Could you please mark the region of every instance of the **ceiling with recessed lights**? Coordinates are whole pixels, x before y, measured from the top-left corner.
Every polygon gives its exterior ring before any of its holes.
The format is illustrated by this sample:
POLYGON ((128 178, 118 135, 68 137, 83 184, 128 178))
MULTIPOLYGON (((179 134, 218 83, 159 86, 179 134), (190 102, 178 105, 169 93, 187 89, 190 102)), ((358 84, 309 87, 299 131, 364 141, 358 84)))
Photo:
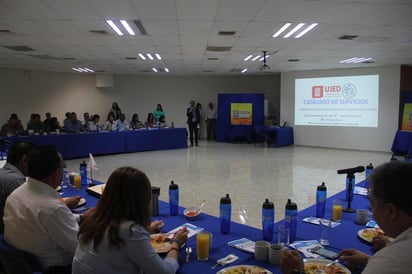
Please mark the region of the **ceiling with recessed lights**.
POLYGON ((98 72, 120 74, 146 75, 231 75, 250 74, 254 75, 302 70, 369 67, 395 64, 412 65, 412 1, 408 0, 215 0, 0 0, 0 68, 80 73, 98 72), (120 35, 108 24, 109 20, 114 23, 123 35, 120 35), (263 63, 263 52, 266 52, 266 64, 263 63), (134 35, 127 31, 125 21, 134 35), (293 29, 297 30, 288 36, 293 29))

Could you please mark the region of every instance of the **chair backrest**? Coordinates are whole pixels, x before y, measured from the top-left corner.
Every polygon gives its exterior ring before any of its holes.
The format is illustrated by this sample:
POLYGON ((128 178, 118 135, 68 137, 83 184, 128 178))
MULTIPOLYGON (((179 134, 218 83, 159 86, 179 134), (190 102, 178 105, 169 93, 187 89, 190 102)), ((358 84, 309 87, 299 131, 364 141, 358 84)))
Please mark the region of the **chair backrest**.
POLYGON ((9 245, 4 239, 4 235, 0 235, 0 269, 1 273, 19 273, 23 274, 28 273, 32 274, 34 270, 35 271, 41 271, 42 269, 37 257, 32 254, 15 248, 9 245))

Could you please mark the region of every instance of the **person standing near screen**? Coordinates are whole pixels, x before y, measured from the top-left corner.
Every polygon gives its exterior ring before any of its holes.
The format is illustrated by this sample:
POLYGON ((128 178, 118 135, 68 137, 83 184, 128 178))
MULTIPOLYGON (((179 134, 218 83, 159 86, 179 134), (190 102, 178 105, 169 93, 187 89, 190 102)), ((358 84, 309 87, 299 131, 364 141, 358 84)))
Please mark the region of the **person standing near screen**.
POLYGON ((210 102, 208 106, 208 108, 206 112, 206 120, 205 118, 207 125, 207 140, 214 139, 216 138, 216 111, 215 111, 213 103, 210 102))
POLYGON ((199 124, 200 120, 200 112, 199 108, 195 107, 195 102, 196 101, 192 100, 190 102, 190 106, 191 107, 187 108, 186 114, 187 118, 187 122, 189 129, 190 142, 190 146, 191 146, 195 143, 196 146, 200 146, 198 144, 198 130, 197 125, 199 124))

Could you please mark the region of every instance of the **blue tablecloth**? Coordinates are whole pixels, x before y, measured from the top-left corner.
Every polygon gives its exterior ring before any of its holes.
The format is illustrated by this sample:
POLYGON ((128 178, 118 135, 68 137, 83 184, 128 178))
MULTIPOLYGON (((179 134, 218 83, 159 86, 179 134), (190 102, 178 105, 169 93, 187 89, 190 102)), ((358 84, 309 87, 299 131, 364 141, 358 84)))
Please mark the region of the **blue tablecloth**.
MULTIPOLYGON (((187 245, 193 247, 193 252, 188 263, 184 262, 185 251, 182 249, 180 253, 181 273, 193 274, 194 273, 215 273, 224 267, 218 266, 214 271, 211 268, 217 260, 231 253, 237 255, 240 259, 234 263, 238 265, 242 264, 257 265, 267 268, 275 273, 280 273, 279 266, 274 266, 267 263, 256 261, 253 254, 247 253, 228 246, 227 242, 244 237, 248 238, 255 241, 262 239, 262 230, 236 223, 231 223, 231 231, 228 235, 220 233, 219 218, 206 214, 202 213, 199 219, 194 221, 188 221, 183 215, 183 208, 179 208, 179 216, 170 216, 168 203, 159 200, 159 208, 160 216, 154 217, 154 219, 162 219, 165 223, 164 231, 168 231, 181 225, 188 222, 203 228, 213 234, 213 247, 208 261, 196 261, 196 250, 195 237, 189 238, 187 245)), ((363 241, 357 237, 357 232, 365 226, 355 225, 356 213, 343 213, 341 225, 329 231, 330 248, 338 251, 344 248, 355 248, 372 255, 371 245, 363 241)), ((302 222, 302 218, 315 215, 315 206, 312 206, 299 212, 299 218, 297 232, 297 240, 309 240, 318 239, 319 233, 319 226, 302 222)), ((99 199, 86 193, 85 189, 77 190, 71 187, 67 187, 62 190, 64 196, 80 195, 87 199, 86 206, 93 207, 99 199)), ((353 201, 352 208, 359 209, 368 209, 368 199, 363 196, 355 195, 353 201)), ((331 206, 332 200, 337 198, 344 199, 344 192, 341 192, 327 199, 326 209, 326 218, 331 218, 331 206)), ((277 242, 277 236, 275 231, 272 242, 277 242)), ((275 228, 284 221, 283 220, 275 224, 275 228)))
POLYGON ((265 132, 271 134, 273 139, 274 138, 273 142, 275 147, 290 145, 294 144, 294 140, 293 129, 292 127, 271 127, 265 126, 265 132))
POLYGON ((412 131, 397 131, 391 148, 393 154, 398 155, 412 155, 412 131))
POLYGON ((63 134, 57 135, 33 136, 3 137, 10 142, 15 142, 20 140, 25 141, 31 141, 38 145, 49 144, 56 146, 62 155, 64 159, 88 157, 89 153, 96 155, 114 154, 154 150, 187 148, 187 132, 186 128, 163 128, 146 130, 147 129, 118 132, 98 132, 75 134, 63 134))

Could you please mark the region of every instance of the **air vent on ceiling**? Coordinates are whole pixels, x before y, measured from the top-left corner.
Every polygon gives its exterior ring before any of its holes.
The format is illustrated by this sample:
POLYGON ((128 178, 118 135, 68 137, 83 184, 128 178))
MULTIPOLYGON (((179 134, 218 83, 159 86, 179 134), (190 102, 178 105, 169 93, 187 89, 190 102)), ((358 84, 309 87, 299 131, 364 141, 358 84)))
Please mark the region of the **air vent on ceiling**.
POLYGON ((64 57, 63 60, 77 60, 75 58, 71 57, 64 57))
POLYGON ((23 52, 34 51, 36 50, 32 48, 27 46, 2 46, 11 50, 23 52))
POLYGON ((104 30, 89 30, 89 32, 90 32, 97 35, 106 35, 109 33, 104 30))
POLYGON ((61 58, 56 57, 48 55, 29 55, 29 56, 40 59, 41 60, 60 60, 61 58))
POLYGON ((354 35, 343 35, 338 38, 341 40, 353 40, 359 37, 360 36, 354 35))
POLYGON ((144 69, 142 70, 141 71, 141 72, 148 73, 154 72, 152 70, 144 69))
POLYGON ((139 30, 141 34, 141 35, 145 36, 143 35, 147 35, 147 33, 141 21, 139 20, 134 20, 135 25, 136 25, 139 30))
POLYGON ((219 30, 218 35, 227 36, 234 36, 236 33, 236 31, 220 31, 219 30))
POLYGON ((124 59, 129 60, 135 60, 138 58, 134 57, 127 57, 124 59))
POLYGON ((201 72, 207 73, 211 73, 213 71, 211 70, 204 70, 201 72))
POLYGON ((211 57, 207 58, 207 60, 210 60, 215 61, 220 59, 216 57, 215 57, 211 57))
POLYGON ((0 35, 3 34, 9 34, 12 32, 10 30, 6 29, 0 29, 0 35))
POLYGON ((368 64, 373 64, 376 62, 374 61, 365 61, 361 63, 368 64))
POLYGON ((217 52, 227 52, 231 50, 232 48, 232 47, 216 46, 207 46, 206 50, 208 51, 217 52))
POLYGON ((103 73, 107 71, 101 69, 99 70, 95 70, 95 72, 99 73, 103 73))
POLYGON ((288 59, 288 62, 297 62, 300 60, 298 59, 288 59))

